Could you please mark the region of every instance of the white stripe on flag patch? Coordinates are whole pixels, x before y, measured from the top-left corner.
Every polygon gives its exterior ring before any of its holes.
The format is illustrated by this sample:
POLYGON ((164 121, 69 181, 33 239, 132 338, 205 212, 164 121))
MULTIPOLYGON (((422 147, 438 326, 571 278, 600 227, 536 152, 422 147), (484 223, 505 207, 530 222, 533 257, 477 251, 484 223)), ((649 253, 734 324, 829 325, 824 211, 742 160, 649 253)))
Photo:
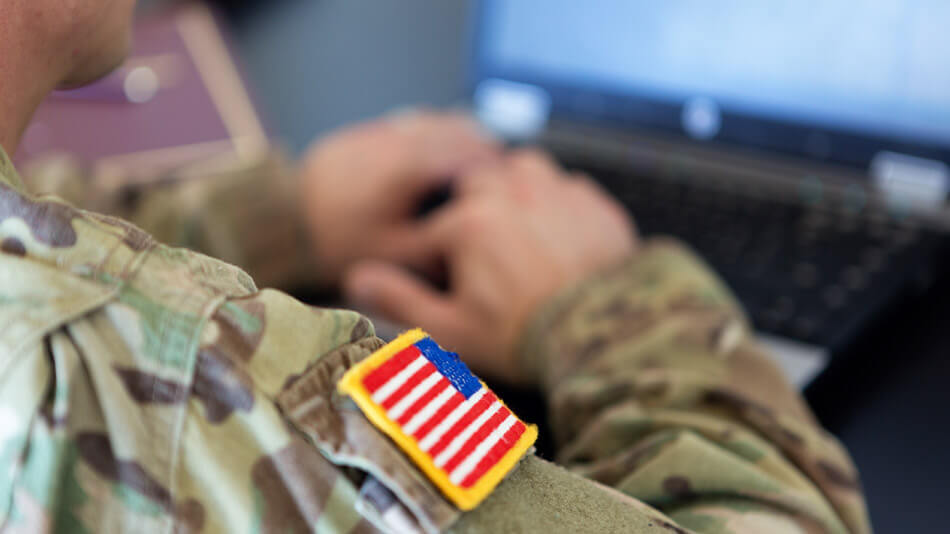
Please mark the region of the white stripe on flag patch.
POLYGON ((434 460, 435 465, 441 468, 458 452, 469 438, 499 410, 504 407, 497 399, 490 407, 481 414, 469 425, 451 441, 447 448, 440 453, 434 460))
POLYGON ((428 452, 455 423, 467 412, 487 393, 487 389, 483 387, 468 399, 458 406, 440 423, 427 434, 419 443, 419 447, 424 451, 428 452))
POLYGON ((389 417, 394 420, 398 419, 410 406, 438 383, 443 377, 433 366, 431 374, 414 387, 411 391, 396 403, 388 413, 389 417))
POLYGON ((429 403, 415 415, 414 415, 404 427, 404 433, 411 436, 423 425, 456 394, 462 395, 448 382, 442 391, 429 403))
POLYGON ((372 400, 378 404, 382 403, 400 387, 407 382, 409 378, 429 362, 424 356, 420 355, 407 366, 389 380, 375 392, 371 396, 372 400))
POLYGON ((504 436, 519 420, 513 414, 509 414, 500 426, 494 430, 482 441, 450 475, 450 481, 459 486, 471 472, 476 468, 478 464, 485 456, 504 436))

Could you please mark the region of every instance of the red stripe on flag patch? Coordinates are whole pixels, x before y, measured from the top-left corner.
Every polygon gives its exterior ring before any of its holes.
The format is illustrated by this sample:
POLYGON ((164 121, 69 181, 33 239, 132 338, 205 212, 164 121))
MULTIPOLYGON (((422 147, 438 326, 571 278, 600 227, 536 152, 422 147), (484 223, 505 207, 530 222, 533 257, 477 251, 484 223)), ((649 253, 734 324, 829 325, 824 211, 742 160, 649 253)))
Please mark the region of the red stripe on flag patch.
POLYGON ((435 366, 430 363, 426 363, 417 371, 391 395, 380 404, 384 409, 389 410, 413 390, 420 383, 431 375, 437 372, 435 366))
POLYGON ((432 387, 409 407, 403 415, 396 420, 400 425, 404 426, 418 413, 431 402, 448 387, 452 387, 450 382, 443 377, 432 387))
POLYGON ((408 346, 369 374, 362 380, 363 384, 371 394, 384 385, 385 383, 418 357, 422 355, 418 348, 412 345, 408 346))
POLYGON ((440 438, 438 442, 427 451, 433 458, 443 451, 452 441, 456 437, 470 425, 480 415, 489 408, 496 399, 495 395, 489 391, 476 403, 440 438))
POLYGON ((460 393, 456 392, 446 403, 443 407, 436 411, 436 413, 415 432, 411 435, 417 440, 421 441, 441 422, 455 409, 465 401, 465 397, 460 393))
POLYGON ((459 451, 442 467, 447 473, 451 473, 455 468, 471 454, 480 443, 508 417, 511 413, 506 407, 502 406, 486 421, 481 426, 463 445, 459 451))
POLYGON ((526 429, 526 425, 519 420, 506 432, 504 436, 478 463, 473 471, 461 482, 461 486, 467 488, 473 486, 492 466, 496 464, 501 457, 517 442, 526 429))

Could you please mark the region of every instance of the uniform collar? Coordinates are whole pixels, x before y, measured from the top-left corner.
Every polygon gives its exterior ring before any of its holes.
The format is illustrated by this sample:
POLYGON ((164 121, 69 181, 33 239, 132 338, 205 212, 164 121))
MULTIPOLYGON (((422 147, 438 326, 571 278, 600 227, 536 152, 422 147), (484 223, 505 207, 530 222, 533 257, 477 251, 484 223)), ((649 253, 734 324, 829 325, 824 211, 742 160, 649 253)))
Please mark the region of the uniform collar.
POLYGON ((22 192, 24 188, 23 184, 17 172, 2 146, 0 146, 0 184, 4 184, 9 186, 22 192))

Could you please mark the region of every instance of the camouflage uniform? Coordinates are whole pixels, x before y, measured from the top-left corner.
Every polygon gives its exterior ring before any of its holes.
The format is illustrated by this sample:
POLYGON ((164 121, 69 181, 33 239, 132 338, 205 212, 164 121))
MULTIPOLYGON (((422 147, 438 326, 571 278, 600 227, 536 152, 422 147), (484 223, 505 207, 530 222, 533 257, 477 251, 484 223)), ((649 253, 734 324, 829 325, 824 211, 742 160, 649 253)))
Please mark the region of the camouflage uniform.
POLYGON ((123 220, 76 209, 57 199, 28 195, 5 155, 0 156, 0 531, 265 532, 308 531, 339 533, 396 530, 430 532, 722 532, 869 532, 858 476, 843 449, 818 424, 752 339, 742 314, 728 293, 689 252, 671 242, 650 242, 634 259, 559 295, 533 320, 522 339, 521 362, 547 394, 562 466, 528 456, 480 507, 464 515, 451 505, 335 386, 344 371, 382 345, 369 321, 350 311, 310 308, 275 290, 258 290, 250 277, 236 267, 187 250, 167 247, 123 220))

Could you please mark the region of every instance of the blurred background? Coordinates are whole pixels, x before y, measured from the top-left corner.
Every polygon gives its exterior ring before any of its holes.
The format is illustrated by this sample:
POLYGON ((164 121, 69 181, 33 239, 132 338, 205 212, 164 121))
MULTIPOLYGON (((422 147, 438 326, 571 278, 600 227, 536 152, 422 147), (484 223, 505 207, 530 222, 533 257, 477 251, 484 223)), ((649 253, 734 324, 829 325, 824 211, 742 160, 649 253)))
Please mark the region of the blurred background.
POLYGON ((298 155, 316 138, 342 125, 412 106, 470 108, 488 127, 512 143, 537 143, 552 151, 564 165, 591 173, 626 205, 645 234, 672 234, 693 245, 734 289, 761 335, 805 394, 825 426, 845 442, 862 473, 873 523, 879 532, 931 530, 940 520, 950 463, 941 456, 950 443, 947 410, 950 375, 950 288, 946 278, 950 137, 950 7, 941 0, 831 2, 643 2, 603 0, 592 2, 465 0, 374 2, 359 0, 223 0, 208 2, 142 1, 134 54, 121 70, 96 86, 51 97, 27 132, 16 158, 23 165, 59 149, 81 155, 105 188, 114 180, 157 180, 170 170, 200 164, 221 155, 251 159, 275 143, 298 155), (97 136, 69 135, 92 116, 99 126, 97 136))

